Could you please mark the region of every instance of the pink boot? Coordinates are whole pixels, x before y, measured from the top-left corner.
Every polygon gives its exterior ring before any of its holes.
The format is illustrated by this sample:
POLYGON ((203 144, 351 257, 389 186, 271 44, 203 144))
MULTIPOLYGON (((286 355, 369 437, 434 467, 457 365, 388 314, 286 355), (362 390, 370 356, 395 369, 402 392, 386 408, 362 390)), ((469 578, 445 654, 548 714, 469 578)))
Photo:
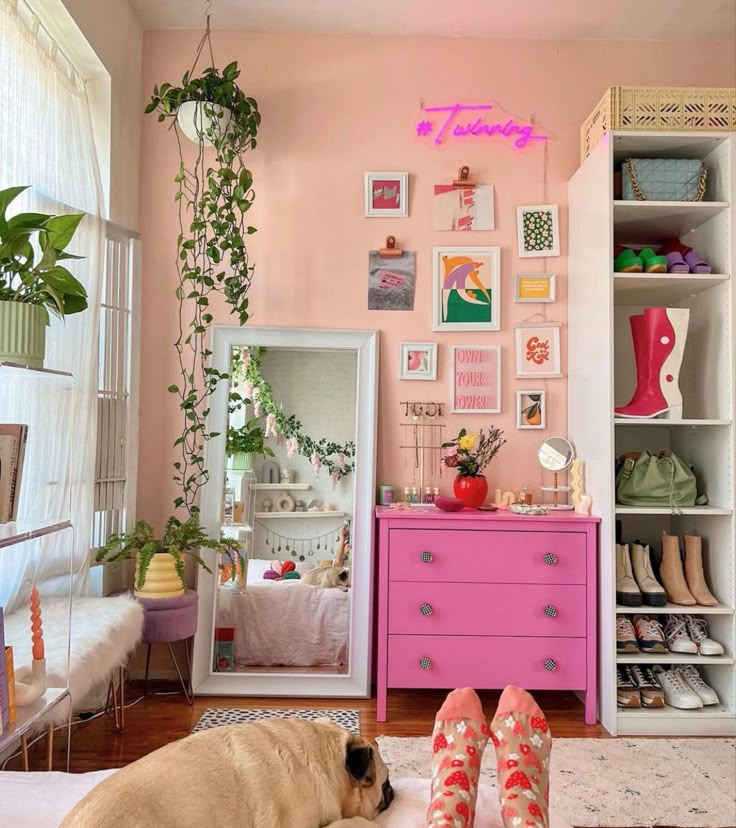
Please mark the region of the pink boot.
POLYGON ((682 361, 689 319, 690 310, 675 308, 646 308, 642 315, 630 317, 638 386, 631 400, 626 406, 616 408, 615 412, 618 417, 651 418, 663 414, 670 419, 682 419, 682 397, 679 387, 679 373, 682 361))

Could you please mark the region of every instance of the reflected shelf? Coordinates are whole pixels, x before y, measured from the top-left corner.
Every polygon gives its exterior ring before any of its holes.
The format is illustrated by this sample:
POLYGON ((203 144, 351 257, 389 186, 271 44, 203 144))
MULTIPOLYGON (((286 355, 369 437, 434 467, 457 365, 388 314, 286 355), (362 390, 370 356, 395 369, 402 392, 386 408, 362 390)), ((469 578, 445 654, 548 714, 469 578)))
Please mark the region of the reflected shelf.
POLYGON ((347 513, 343 511, 338 511, 326 510, 328 511, 286 512, 256 512, 255 517, 259 519, 302 519, 328 517, 344 517, 347 513))
POLYGON ((253 530, 252 526, 247 523, 226 523, 221 525, 221 531, 231 530, 235 530, 248 532, 252 532, 253 530))
POLYGON ((18 705, 16 709, 16 722, 0 735, 0 753, 12 746, 23 735, 43 718, 48 711, 70 695, 68 688, 49 688, 41 698, 29 705, 23 706, 18 705))
POLYGON ((74 381, 74 375, 70 372, 59 370, 44 368, 40 368, 22 363, 18 363, 10 361, 0 360, 0 372, 5 371, 9 371, 16 375, 34 377, 56 379, 65 379, 68 381, 74 381))
POLYGON ((256 490, 294 490, 305 491, 311 488, 311 483, 257 483, 252 486, 256 490))
POLYGON ((72 524, 70 520, 61 520, 57 519, 39 520, 31 521, 27 520, 15 521, 0 525, 0 548, 9 547, 48 535, 59 533, 71 528, 72 524))

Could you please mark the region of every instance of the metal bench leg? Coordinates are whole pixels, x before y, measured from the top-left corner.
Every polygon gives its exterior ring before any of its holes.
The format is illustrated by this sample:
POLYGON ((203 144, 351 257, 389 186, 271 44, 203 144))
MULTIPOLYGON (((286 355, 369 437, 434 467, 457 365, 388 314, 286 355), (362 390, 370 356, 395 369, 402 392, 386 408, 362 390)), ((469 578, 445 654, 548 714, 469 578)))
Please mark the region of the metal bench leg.
MULTIPOLYGON (((174 654, 174 652, 170 642, 167 642, 168 648, 183 690, 187 702, 191 707, 193 704, 193 699, 181 672, 174 654)), ((188 659, 188 648, 187 650, 187 661, 188 659)), ((185 647, 187 646, 185 641, 185 647)))
POLYGON ((151 650, 151 645, 150 642, 147 646, 146 665, 145 669, 144 686, 144 696, 148 694, 148 683, 150 662, 151 650))
POLYGON ((28 744, 27 740, 27 736, 25 734, 21 736, 21 747, 23 767, 23 771, 27 772, 30 770, 29 763, 28 744))
POLYGON ((54 728, 52 724, 49 724, 47 732, 47 771, 53 771, 53 758, 54 736, 54 728))

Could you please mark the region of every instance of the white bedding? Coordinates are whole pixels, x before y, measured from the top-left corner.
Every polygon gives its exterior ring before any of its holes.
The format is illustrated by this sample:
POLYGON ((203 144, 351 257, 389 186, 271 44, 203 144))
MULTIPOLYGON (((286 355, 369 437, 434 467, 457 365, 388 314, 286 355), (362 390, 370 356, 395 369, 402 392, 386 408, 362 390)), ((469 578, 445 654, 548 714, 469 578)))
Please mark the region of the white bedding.
POLYGON ((247 588, 243 594, 220 588, 217 620, 217 627, 235 627, 234 649, 236 665, 287 666, 299 667, 347 664, 349 632, 349 593, 338 589, 325 589, 302 584, 297 580, 267 581, 262 578, 262 572, 271 561, 249 561, 247 588))
MULTIPOLYGON (((75 804, 100 781, 115 771, 105 771, 82 774, 69 774, 54 772, 0 772, 0 826, 16 828, 57 828, 75 804)), ((393 805, 376 820, 381 828, 424 828, 426 824, 426 812, 429 802, 429 780, 405 779, 392 782, 396 795, 393 805)), ((475 828, 502 828, 497 794, 494 788, 480 784, 475 828)), ((552 815, 550 828, 570 828, 568 823, 552 815)), ((110 823, 114 826, 114 816, 110 823)))

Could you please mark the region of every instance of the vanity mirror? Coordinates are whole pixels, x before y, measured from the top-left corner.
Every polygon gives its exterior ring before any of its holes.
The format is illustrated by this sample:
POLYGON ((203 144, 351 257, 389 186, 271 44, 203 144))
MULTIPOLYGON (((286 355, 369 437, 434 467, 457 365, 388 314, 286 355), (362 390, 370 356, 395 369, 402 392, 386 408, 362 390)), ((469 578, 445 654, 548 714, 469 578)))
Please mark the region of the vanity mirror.
POLYGON ((231 377, 221 383, 213 399, 207 429, 224 435, 207 442, 206 461, 209 477, 202 499, 202 521, 209 532, 238 539, 247 563, 242 573, 207 558, 213 573, 198 572, 199 612, 193 664, 193 685, 195 694, 334 696, 368 696, 370 691, 370 654, 373 492, 375 487, 375 445, 378 336, 376 332, 217 326, 213 330, 213 367, 231 377))
POLYGON ((538 461, 544 469, 553 473, 553 486, 542 486, 542 491, 552 493, 552 504, 547 504, 548 508, 556 510, 572 510, 573 506, 569 504, 560 502, 560 492, 566 493, 571 490, 571 486, 559 485, 559 474, 570 468, 575 458, 575 449, 567 439, 560 437, 550 437, 543 442, 537 452, 538 461))

